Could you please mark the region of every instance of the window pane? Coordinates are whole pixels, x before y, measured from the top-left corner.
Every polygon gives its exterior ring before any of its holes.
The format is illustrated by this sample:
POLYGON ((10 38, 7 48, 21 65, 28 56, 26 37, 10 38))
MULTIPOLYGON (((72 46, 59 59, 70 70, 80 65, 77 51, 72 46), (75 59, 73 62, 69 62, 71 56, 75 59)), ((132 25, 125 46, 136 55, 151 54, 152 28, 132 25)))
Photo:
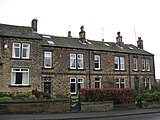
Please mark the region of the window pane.
POLYGON ((132 59, 134 60, 134 68, 132 69, 137 70, 138 70, 138 67, 137 58, 132 59))
POLYGON ((94 57, 95 65, 95 69, 100 69, 100 56, 99 55, 95 55, 94 57))
POLYGON ((44 57, 44 67, 47 68, 51 68, 52 64, 52 53, 50 52, 45 52, 44 57))
POLYGON ((13 43, 12 53, 12 57, 15 58, 20 58, 20 46, 21 48, 20 43, 13 43))
POLYGON ((115 57, 114 60, 115 66, 115 70, 119 70, 119 57, 115 57))
POLYGON ((78 64, 78 67, 77 65, 78 69, 83 69, 83 54, 78 54, 77 56, 78 60, 77 62, 78 64))
POLYGON ((120 68, 121 70, 125 70, 125 66, 124 57, 120 57, 120 68))
POLYGON ((142 71, 145 71, 145 59, 142 59, 142 71))
POLYGON ((22 73, 18 72, 17 74, 16 72, 16 79, 15 84, 22 84, 22 73))
POLYGON ((76 54, 70 54, 70 69, 76 69, 76 54))

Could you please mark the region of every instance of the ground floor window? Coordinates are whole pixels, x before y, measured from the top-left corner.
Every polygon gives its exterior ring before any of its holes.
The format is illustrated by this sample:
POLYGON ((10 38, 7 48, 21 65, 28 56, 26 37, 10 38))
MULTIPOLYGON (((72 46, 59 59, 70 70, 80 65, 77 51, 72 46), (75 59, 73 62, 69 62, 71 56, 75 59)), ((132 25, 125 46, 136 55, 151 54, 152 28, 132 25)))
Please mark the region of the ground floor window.
POLYGON ((125 88, 125 82, 124 78, 117 78, 116 81, 116 87, 119 88, 125 88))
POLYGON ((82 88, 84 88, 84 79, 83 78, 79 78, 73 77, 71 78, 70 79, 70 93, 73 94, 77 94, 79 89, 82 88))
POLYGON ((143 86, 147 89, 151 89, 150 79, 148 78, 143 78, 143 86))
POLYGON ((101 88, 101 79, 99 78, 95 78, 95 88, 101 88))
POLYGON ((27 68, 12 68, 11 75, 11 85, 25 85, 23 86, 28 85, 29 85, 29 69, 27 68))

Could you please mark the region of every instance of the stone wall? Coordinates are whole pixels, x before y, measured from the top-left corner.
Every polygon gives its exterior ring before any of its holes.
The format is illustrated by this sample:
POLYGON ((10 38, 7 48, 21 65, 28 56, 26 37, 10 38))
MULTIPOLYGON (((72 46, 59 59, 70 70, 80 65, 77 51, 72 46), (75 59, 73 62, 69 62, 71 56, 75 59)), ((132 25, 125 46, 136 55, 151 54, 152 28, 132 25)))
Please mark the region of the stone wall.
POLYGON ((0 102, 0 114, 5 114, 9 113, 13 114, 18 113, 33 113, 31 114, 36 113, 50 113, 65 112, 69 112, 70 110, 70 104, 69 99, 66 99, 62 100, 41 100, 35 101, 37 100, 33 101, 16 101, 4 102, 0 102))
POLYGON ((82 102, 81 105, 81 112, 96 112, 105 111, 109 111, 114 109, 113 101, 103 101, 101 102, 82 102))

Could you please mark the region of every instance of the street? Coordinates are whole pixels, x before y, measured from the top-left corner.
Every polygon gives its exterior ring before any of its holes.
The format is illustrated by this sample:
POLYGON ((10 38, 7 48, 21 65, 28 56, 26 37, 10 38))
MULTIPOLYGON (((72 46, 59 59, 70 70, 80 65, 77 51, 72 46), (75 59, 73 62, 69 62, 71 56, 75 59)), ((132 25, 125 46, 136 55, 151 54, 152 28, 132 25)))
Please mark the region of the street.
MULTIPOLYGON (((76 120, 81 120, 79 119, 88 120, 107 120, 105 119, 110 120, 160 120, 160 113, 147 113, 145 114, 139 114, 127 115, 111 116, 101 116, 97 117, 93 118, 94 117, 84 118, 75 118, 76 120)), ((68 120, 74 120, 74 116, 73 118, 72 115, 70 118, 66 117, 66 118, 60 118, 56 117, 56 114, 54 117, 54 114, 43 114, 45 115, 41 114, 37 115, 36 113, 36 115, 32 114, 26 114, 20 115, 16 114, 18 115, 14 114, 16 115, 0 115, 0 120, 59 120, 57 119, 61 120, 63 119, 63 120, 67 119, 68 120)), ((98 116, 98 114, 96 115, 98 116)))
POLYGON ((82 120, 160 120, 160 113, 153 113, 149 114, 142 114, 136 115, 122 116, 109 117, 103 118, 104 117, 100 118, 93 118, 87 119, 89 118, 85 119, 82 120))

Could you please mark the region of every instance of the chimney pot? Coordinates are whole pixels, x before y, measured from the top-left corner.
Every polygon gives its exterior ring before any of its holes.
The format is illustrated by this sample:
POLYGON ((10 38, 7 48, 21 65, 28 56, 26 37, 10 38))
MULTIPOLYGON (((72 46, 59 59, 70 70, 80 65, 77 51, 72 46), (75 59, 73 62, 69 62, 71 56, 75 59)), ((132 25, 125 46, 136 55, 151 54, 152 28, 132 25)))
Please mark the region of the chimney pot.
POLYGON ((118 45, 121 46, 123 45, 122 36, 121 37, 120 32, 117 32, 117 35, 116 40, 118 45))
POLYGON ((37 32, 37 24, 38 20, 35 18, 34 18, 31 23, 32 30, 33 32, 37 32))
POLYGON ((139 38, 138 36, 137 46, 138 48, 143 49, 143 41, 140 36, 139 38))
POLYGON ((79 38, 81 39, 85 39, 85 34, 84 27, 83 24, 80 28, 81 31, 79 33, 79 38))
POLYGON ((71 35, 71 31, 68 31, 68 37, 73 37, 71 35))

